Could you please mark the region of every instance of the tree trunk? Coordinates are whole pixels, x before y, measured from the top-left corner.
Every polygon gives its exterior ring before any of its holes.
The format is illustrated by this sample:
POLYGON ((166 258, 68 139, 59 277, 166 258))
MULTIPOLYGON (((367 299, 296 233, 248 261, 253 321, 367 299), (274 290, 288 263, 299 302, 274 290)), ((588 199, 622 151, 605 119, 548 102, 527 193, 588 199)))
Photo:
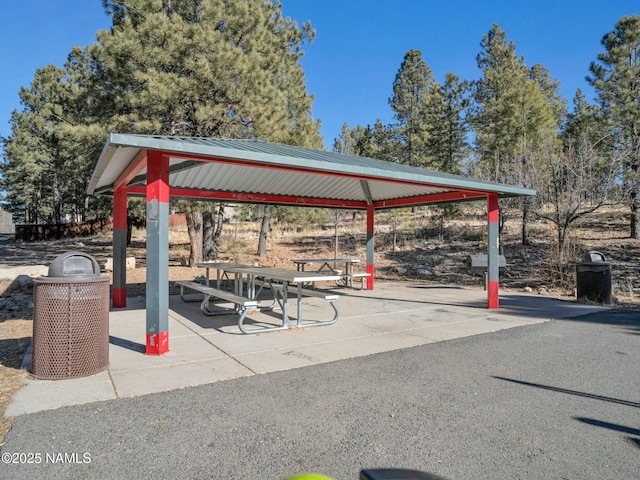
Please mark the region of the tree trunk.
POLYGON ((266 210, 265 209, 265 214, 262 219, 261 229, 259 237, 257 256, 262 256, 266 255, 267 249, 267 240, 269 228, 269 221, 270 219, 266 210))
POLYGON ((392 251, 394 255, 394 257, 397 250, 397 217, 394 215, 392 218, 393 239, 393 243, 392 247, 393 247, 392 251))
POLYGON ((522 231, 521 242, 523 246, 530 245, 529 236, 529 222, 530 204, 527 199, 523 199, 522 208, 522 231))
POLYGON ((339 234, 339 230, 338 225, 340 217, 339 211, 336 208, 335 213, 334 235, 334 258, 338 258, 338 250, 339 234))
POLYGON ((82 222, 86 222, 88 218, 87 219, 87 214, 89 210, 89 197, 90 196, 86 195, 84 197, 82 210, 81 219, 82 222))
POLYGON ((132 238, 133 218, 131 216, 127 215, 127 227, 126 242, 127 247, 131 244, 132 238))
POLYGON ((203 229, 202 211, 200 211, 192 210, 185 213, 187 224, 189 237, 190 239, 190 247, 189 266, 195 267, 197 263, 202 261, 203 229))
POLYGON ((630 176, 629 185, 629 196, 631 213, 630 218, 630 237, 633 239, 640 239, 640 180, 639 165, 640 161, 636 160, 629 165, 630 176))
POLYGON ((224 222, 224 203, 220 203, 217 211, 217 215, 216 226, 214 234, 214 258, 217 259, 219 253, 224 222))
POLYGON ((507 220, 507 216, 504 212, 504 208, 499 208, 498 223, 498 231, 499 237, 502 237, 502 234, 507 220))
POLYGON ((567 269, 566 271, 565 265, 567 237, 567 232, 565 227, 558 226, 559 231, 558 242, 557 267, 558 280, 563 283, 565 282, 567 269))
POLYGON ((634 191, 631 195, 630 201, 631 207, 630 230, 630 235, 632 239, 640 239, 640 198, 637 191, 634 191))
POLYGON ((210 261, 216 258, 214 235, 215 227, 215 220, 214 218, 215 212, 211 210, 207 210, 203 212, 203 257, 205 261, 210 261))

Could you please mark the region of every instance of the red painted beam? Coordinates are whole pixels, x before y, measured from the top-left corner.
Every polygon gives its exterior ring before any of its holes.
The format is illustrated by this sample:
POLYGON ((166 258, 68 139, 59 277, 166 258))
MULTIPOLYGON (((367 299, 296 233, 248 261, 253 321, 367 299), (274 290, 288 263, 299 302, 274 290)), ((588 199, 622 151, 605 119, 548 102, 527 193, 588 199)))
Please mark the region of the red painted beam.
MULTIPOLYGON (((344 208, 351 209, 367 209, 367 201, 311 198, 295 196, 201 190, 182 188, 170 188, 171 197, 178 197, 207 200, 253 203, 263 203, 318 207, 344 208)), ((318 175, 326 175, 334 177, 341 177, 406 184, 414 184, 425 185, 421 182, 415 182, 385 178, 369 177, 351 173, 327 172, 320 170, 314 170, 293 166, 271 165, 252 161, 182 154, 184 153, 161 151, 167 157, 192 161, 213 162, 258 168, 292 171, 318 175)), ((487 192, 464 189, 456 189, 455 191, 443 193, 422 195, 374 202, 374 209, 403 207, 460 200, 486 198, 487 192)), ((119 183, 128 182, 143 168, 146 163, 147 154, 143 149, 118 179, 119 183)), ((147 192, 144 186, 131 186, 126 188, 128 194, 143 195, 147 192)))
MULTIPOLYGON (((367 209, 366 201, 311 198, 281 195, 255 194, 219 191, 212 191, 177 188, 171 188, 171 196, 197 199, 210 200, 253 203, 264 203, 319 207, 345 208, 352 209, 367 209)), ((253 161, 182 154, 184 153, 163 151, 156 153, 161 153, 167 157, 191 161, 212 162, 250 167, 301 172, 308 174, 323 175, 334 177, 355 178, 363 180, 380 181, 395 183, 425 185, 424 183, 360 175, 352 173, 330 172, 293 166, 272 165, 253 161)), ((459 188, 452 192, 401 198, 375 202, 373 207, 377 209, 411 206, 451 201, 486 198, 487 192, 459 188)), ((119 178, 114 187, 130 181, 146 164, 146 151, 142 150, 131 163, 119 178)), ((146 191, 144 187, 132 186, 127 188, 128 193, 136 195, 144 195, 146 191)))
POLYGON ((113 185, 114 190, 125 186, 146 166, 147 162, 147 150, 140 150, 139 152, 120 175, 116 180, 113 185))
MULTIPOLYGON (((294 196, 232 192, 178 188, 170 188, 170 196, 196 199, 234 202, 278 204, 300 206, 341 208, 350 209, 367 209, 367 201, 329 199, 313 198, 294 196)), ((476 192, 461 192, 457 191, 439 194, 415 196, 376 202, 372 205, 377 209, 384 208, 392 208, 450 201, 486 198, 486 193, 476 192)), ((133 186, 125 188, 128 194, 137 195, 145 195, 147 189, 143 186, 133 186)))
POLYGON ((126 287, 112 287, 112 308, 126 308, 126 287))
MULTIPOLYGON (((176 188, 170 188, 170 196, 195 199, 251 203, 265 203, 317 207, 329 207, 338 208, 361 209, 366 208, 366 202, 360 201, 325 199, 280 195, 274 195, 232 192, 176 188)), ((144 195, 146 191, 145 186, 131 186, 126 189, 128 194, 139 195, 144 195)))
MULTIPOLYGON (((147 171, 147 186, 143 189, 146 195, 147 203, 155 200, 161 203, 169 203, 170 195, 170 188, 168 184, 169 178, 169 162, 168 158, 160 154, 160 152, 149 152, 151 157, 147 171)), ((127 193, 129 192, 128 188, 127 193)))
POLYGON ((118 229, 127 229, 127 192, 123 189, 115 189, 113 195, 113 228, 118 229))
POLYGON ((488 215, 488 222, 495 223, 499 222, 499 210, 498 195, 487 195, 488 215))
MULTIPOLYGON (((292 166, 274 165, 257 161, 242 160, 216 157, 211 157, 174 152, 162 151, 167 157, 191 161, 211 162, 243 166, 250 166, 254 168, 260 168, 300 172, 317 175, 324 175, 332 177, 354 178, 363 180, 378 181, 389 183, 394 183, 416 185, 427 185, 435 187, 450 188, 455 188, 434 184, 430 184, 422 182, 403 180, 385 177, 369 176, 355 173, 328 171, 292 166)), ((487 191, 482 192, 471 189, 459 188, 455 187, 457 192, 466 192, 474 196, 472 198, 486 197, 487 191)))
POLYGON ((488 283, 488 293, 487 291, 488 298, 487 309, 499 309, 499 281, 489 280, 488 283))
POLYGON ((393 199, 374 202, 374 208, 378 209, 399 207, 435 203, 475 199, 482 199, 486 198, 486 192, 466 191, 455 191, 443 193, 422 195, 418 196, 393 199))

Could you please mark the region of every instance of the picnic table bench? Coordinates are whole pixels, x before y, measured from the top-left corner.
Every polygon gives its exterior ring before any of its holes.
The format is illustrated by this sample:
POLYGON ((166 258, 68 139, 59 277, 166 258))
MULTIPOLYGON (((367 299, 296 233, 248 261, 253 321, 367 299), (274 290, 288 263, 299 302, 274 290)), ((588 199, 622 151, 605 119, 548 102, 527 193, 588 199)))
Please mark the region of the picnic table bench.
POLYGON ((201 302, 201 310, 204 314, 209 316, 225 314, 229 312, 224 310, 216 311, 209 310, 209 302, 213 299, 218 299, 233 303, 237 307, 233 308, 240 311, 241 315, 239 320, 239 324, 243 323, 244 319, 249 312, 258 308, 258 301, 227 291, 201 284, 202 283, 191 281, 178 281, 174 284, 179 286, 181 299, 186 302, 193 301, 186 298, 183 289, 187 288, 204 294, 204 298, 201 302))
POLYGON ((335 323, 339 317, 336 303, 339 296, 330 292, 303 288, 303 282, 326 280, 335 281, 341 278, 336 275, 328 273, 319 274, 311 272, 293 271, 275 268, 253 266, 220 262, 206 262, 196 265, 206 269, 206 286, 196 282, 190 282, 180 281, 175 284, 181 288, 181 296, 183 300, 188 301, 183 294, 183 289, 187 288, 200 292, 204 295, 201 306, 201 311, 207 315, 215 315, 229 313, 229 309, 218 312, 211 310, 208 305, 212 300, 225 300, 234 304, 234 310, 240 313, 238 325, 242 333, 249 334, 291 328, 291 323, 288 313, 288 297, 290 292, 296 294, 297 306, 297 326, 302 327, 324 325, 335 323), (324 299, 330 304, 334 312, 333 318, 326 320, 302 320, 302 296, 310 296, 324 299), (248 313, 255 310, 272 310, 279 307, 282 312, 282 324, 247 328, 244 324, 248 313), (271 288, 273 292, 273 302, 270 306, 260 304, 258 297, 263 288, 271 288), (228 274, 234 274, 233 292, 226 291, 221 288, 221 280, 228 274), (216 269, 216 288, 209 286, 209 269, 216 269))
POLYGON ((336 285, 354 288, 354 279, 360 278, 361 280, 359 289, 362 290, 365 286, 365 279, 371 275, 370 273, 360 272, 354 272, 354 264, 360 263, 360 259, 350 258, 316 258, 314 259, 296 259, 292 260, 296 265, 298 271, 305 271, 306 265, 311 264, 321 264, 318 268, 314 269, 315 272, 320 273, 324 272, 333 273, 338 275, 342 278, 336 282, 336 285), (344 270, 335 268, 331 265, 341 264, 342 263, 346 264, 344 270))
MULTIPOLYGON (((334 311, 334 316, 331 320, 321 321, 315 321, 312 325, 329 325, 334 323, 339 319, 339 314, 336 303, 339 298, 339 295, 327 291, 305 288, 301 288, 300 293, 304 296, 309 296, 323 299, 330 304, 334 311)), ((268 286, 274 291, 274 300, 278 300, 277 294, 281 295, 284 290, 284 285, 275 283, 273 283, 268 286)), ((298 290, 296 286, 288 285, 287 290, 289 293, 298 294, 298 290)))

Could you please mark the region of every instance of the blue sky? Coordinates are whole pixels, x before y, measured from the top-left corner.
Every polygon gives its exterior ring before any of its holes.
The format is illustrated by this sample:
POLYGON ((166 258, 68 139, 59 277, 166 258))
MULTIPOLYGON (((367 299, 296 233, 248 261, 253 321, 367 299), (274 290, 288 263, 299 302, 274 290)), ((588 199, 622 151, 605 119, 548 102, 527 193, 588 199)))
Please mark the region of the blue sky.
MULTIPOLYGON (((570 103, 577 88, 582 88, 590 99, 593 95, 585 80, 590 63, 602 49, 600 42, 603 35, 611 31, 622 16, 640 13, 640 2, 628 0, 532 0, 526 1, 504 0, 447 0, 282 0, 284 15, 300 21, 310 21, 316 30, 316 41, 306 46, 302 64, 306 74, 308 91, 315 96, 313 108, 314 117, 321 120, 325 145, 330 148, 344 122, 351 126, 373 124, 378 117, 386 124, 394 121, 388 104, 394 78, 406 52, 411 49, 419 49, 439 82, 449 70, 465 80, 477 79, 480 75, 475 59, 480 50, 481 37, 496 23, 507 33, 507 38, 515 42, 518 55, 524 56, 527 65, 543 64, 562 85, 561 91, 570 103)), ((4 2, 0 22, 0 135, 10 135, 9 119, 13 110, 20 108, 18 93, 21 86, 28 87, 37 68, 51 64, 62 66, 72 46, 94 43, 96 31, 110 27, 109 18, 104 14, 100 0, 21 0, 4 2)))

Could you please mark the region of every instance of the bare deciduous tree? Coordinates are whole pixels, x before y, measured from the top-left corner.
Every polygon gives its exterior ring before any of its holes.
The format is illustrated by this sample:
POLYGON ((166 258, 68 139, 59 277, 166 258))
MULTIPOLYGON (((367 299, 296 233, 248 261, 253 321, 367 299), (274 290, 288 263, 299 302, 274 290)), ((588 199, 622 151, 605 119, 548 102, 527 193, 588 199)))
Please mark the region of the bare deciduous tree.
POLYGON ((619 159, 613 156, 606 160, 599 156, 593 145, 589 144, 585 137, 581 137, 575 142, 567 142, 562 150, 550 143, 530 171, 538 192, 533 210, 536 217, 549 221, 554 225, 557 237, 557 266, 562 269, 568 261, 566 254, 568 234, 577 221, 605 206, 614 203, 611 194, 614 189, 619 168, 619 159))

